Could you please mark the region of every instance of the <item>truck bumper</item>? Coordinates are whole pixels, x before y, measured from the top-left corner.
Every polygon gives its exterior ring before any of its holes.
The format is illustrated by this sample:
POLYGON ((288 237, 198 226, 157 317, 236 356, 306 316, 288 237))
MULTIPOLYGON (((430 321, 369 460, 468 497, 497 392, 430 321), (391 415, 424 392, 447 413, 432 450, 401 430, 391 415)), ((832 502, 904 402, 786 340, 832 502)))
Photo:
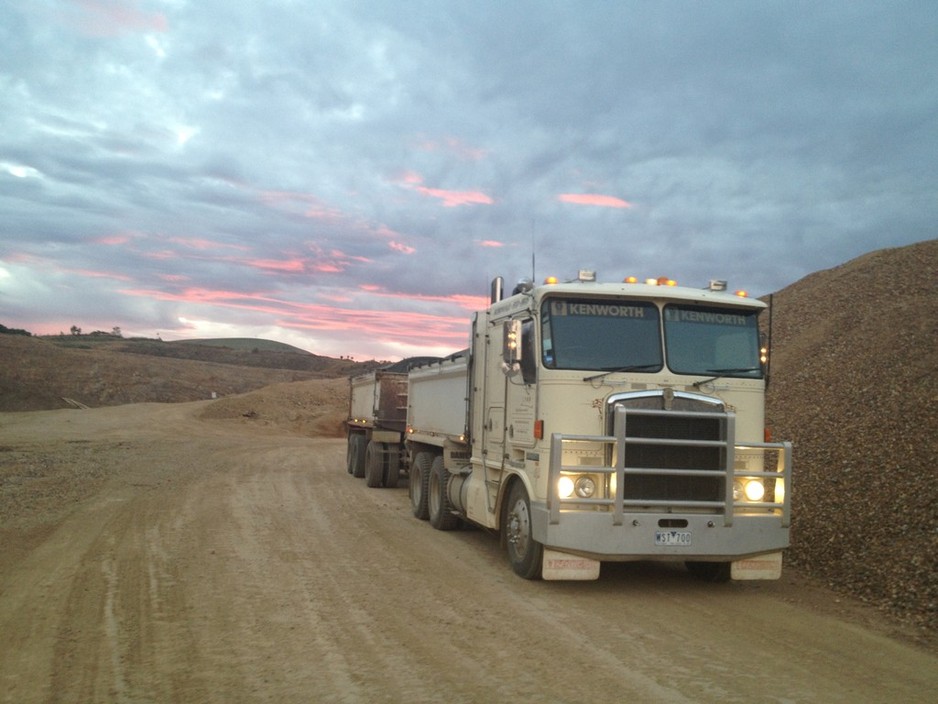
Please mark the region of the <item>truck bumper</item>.
POLYGON ((709 514, 643 513, 626 514, 621 525, 614 525, 611 513, 595 511, 563 511, 559 522, 551 525, 547 504, 540 502, 531 502, 533 537, 549 549, 582 556, 601 561, 703 561, 728 562, 777 552, 789 546, 789 528, 782 525, 782 517, 775 515, 735 515, 731 526, 725 526, 722 516, 709 514))

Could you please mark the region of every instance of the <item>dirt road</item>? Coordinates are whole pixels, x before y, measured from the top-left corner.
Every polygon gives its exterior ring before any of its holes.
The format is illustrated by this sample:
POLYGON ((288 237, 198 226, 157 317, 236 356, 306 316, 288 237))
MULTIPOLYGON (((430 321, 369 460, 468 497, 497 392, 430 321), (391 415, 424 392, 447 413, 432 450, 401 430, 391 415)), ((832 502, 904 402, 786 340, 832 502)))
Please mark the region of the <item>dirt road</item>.
POLYGON ((145 404, 84 411, 0 414, 0 460, 22 468, 3 475, 14 489, 42 479, 22 469, 39 464, 59 471, 61 489, 74 473, 87 473, 62 503, 23 511, 24 492, 0 532, 0 701, 5 702, 624 702, 927 702, 938 692, 938 658, 928 650, 890 638, 867 612, 836 603, 833 596, 790 573, 782 582, 714 585, 697 582, 681 569, 649 565, 604 565, 600 581, 584 583, 525 582, 511 574, 495 539, 480 531, 438 532, 411 517, 405 489, 373 490, 346 474, 343 441, 309 438, 245 421, 201 420, 206 403, 166 405, 145 404), (41 521, 34 511, 52 511, 41 521))

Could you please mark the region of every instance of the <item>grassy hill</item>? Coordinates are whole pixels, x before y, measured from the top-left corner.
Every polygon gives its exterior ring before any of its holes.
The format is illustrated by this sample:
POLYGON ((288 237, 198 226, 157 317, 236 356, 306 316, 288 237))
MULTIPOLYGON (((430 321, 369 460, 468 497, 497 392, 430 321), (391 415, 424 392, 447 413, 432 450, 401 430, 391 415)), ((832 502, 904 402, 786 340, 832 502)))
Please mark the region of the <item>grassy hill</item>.
POLYGON ((0 411, 46 410, 70 407, 75 402, 92 407, 140 402, 182 402, 243 393, 276 383, 344 377, 379 366, 377 362, 360 363, 316 355, 281 343, 257 340, 236 340, 229 346, 222 340, 174 342, 146 339, 129 339, 100 334, 36 337, 17 334, 0 334, 0 356, 4 361, 0 373, 0 411))

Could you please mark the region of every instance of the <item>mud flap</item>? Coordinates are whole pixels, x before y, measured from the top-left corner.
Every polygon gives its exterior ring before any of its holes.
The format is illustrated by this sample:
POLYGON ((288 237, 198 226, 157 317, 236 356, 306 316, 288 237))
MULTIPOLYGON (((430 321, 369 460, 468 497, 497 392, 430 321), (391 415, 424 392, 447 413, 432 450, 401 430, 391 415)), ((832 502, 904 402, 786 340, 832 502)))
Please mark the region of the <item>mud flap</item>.
POLYGON ((554 581, 559 580, 577 580, 581 581, 596 580, 599 576, 601 563, 598 561, 566 553, 544 548, 542 570, 542 579, 554 581))
POLYGON ((731 562, 731 580, 777 580, 781 578, 782 558, 782 552, 778 552, 731 562))

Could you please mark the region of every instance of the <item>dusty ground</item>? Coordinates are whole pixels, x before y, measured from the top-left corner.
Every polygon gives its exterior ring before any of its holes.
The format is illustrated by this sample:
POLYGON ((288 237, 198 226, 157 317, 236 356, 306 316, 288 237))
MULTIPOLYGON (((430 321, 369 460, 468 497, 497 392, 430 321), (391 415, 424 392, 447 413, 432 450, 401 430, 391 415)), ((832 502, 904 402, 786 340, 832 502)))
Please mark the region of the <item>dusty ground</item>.
POLYGON ((0 634, 0 702, 502 702, 931 702, 938 687, 938 661, 933 644, 910 641, 879 614, 789 570, 782 582, 714 585, 694 581, 681 569, 649 565, 604 565, 601 580, 587 583, 526 582, 512 575, 495 539, 480 531, 438 532, 411 517, 405 489, 373 490, 346 474, 344 442, 334 437, 342 382, 307 382, 278 389, 296 408, 259 394, 216 401, 0 414, 0 634))

